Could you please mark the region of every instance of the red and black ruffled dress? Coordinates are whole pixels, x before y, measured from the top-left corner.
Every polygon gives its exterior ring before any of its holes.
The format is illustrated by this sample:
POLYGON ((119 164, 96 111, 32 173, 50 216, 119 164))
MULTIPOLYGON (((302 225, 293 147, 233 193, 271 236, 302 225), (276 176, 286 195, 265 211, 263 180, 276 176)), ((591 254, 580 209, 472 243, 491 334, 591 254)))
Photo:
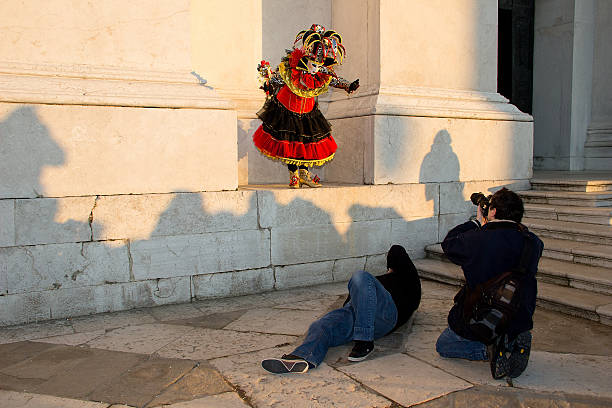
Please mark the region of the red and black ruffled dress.
POLYGON ((313 75, 305 71, 296 69, 297 63, 303 54, 298 50, 294 50, 289 59, 279 64, 279 72, 284 84, 276 94, 268 98, 265 104, 257 114, 262 121, 262 125, 256 130, 253 136, 254 144, 262 154, 273 160, 279 160, 287 164, 302 166, 320 166, 333 159, 337 146, 331 134, 331 126, 318 108, 317 96, 327 91, 332 78, 329 74, 317 73, 313 75))

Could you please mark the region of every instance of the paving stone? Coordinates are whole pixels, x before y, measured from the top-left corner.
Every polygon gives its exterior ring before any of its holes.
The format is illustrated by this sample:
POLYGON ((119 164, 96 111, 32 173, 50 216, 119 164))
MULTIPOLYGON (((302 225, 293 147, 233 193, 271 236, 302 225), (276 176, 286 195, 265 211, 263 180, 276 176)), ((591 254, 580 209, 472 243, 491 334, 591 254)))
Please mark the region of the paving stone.
POLYGON ((145 357, 136 354, 116 353, 101 350, 64 346, 55 346, 24 360, 3 368, 0 382, 3 388, 73 398, 87 399, 84 397, 99 384, 109 380, 136 364, 145 357))
POLYGON ((557 353, 573 353, 612 356, 612 327, 588 320, 540 308, 535 308, 534 321, 532 349, 557 353))
POLYGON ((22 361, 27 360, 43 352, 55 347, 54 345, 27 341, 22 342, 18 342, 0 345, 0 361, 2 361, 2 368, 5 368, 22 361))
POLYGON ((194 329, 190 327, 164 324, 148 324, 139 326, 129 326, 116 329, 108 332, 103 336, 86 343, 91 347, 119 351, 131 352, 145 354, 150 354, 158 350, 188 333, 194 329))
POLYGON ((470 361, 462 359, 451 359, 441 357, 435 350, 435 342, 446 326, 413 325, 411 332, 404 337, 404 343, 403 347, 406 354, 429 364, 457 377, 474 384, 500 385, 502 382, 495 380, 491 377, 489 363, 478 361, 470 361))
POLYGON ((200 361, 235 354, 249 352, 262 349, 289 343, 295 341, 295 337, 283 335, 274 335, 248 332, 250 333, 227 330, 219 330, 200 328, 195 328, 190 332, 159 350, 157 354, 162 357, 173 358, 190 359, 200 361))
MULTIPOLYGON (((87 399, 89 394, 101 385, 113 381, 123 373, 145 360, 146 356, 133 353, 126 353, 78 347, 65 346, 58 350, 54 349, 46 353, 33 362, 37 368, 46 364, 53 371, 49 378, 34 388, 34 392, 70 398, 87 399)), ((30 370, 36 369, 29 366, 30 370)))
POLYGON ((425 279, 421 279, 421 285, 422 291, 421 295, 422 299, 432 298, 435 299, 453 299, 454 295, 457 293, 458 289, 456 286, 442 283, 425 279))
POLYGON ((339 368, 339 370, 348 374, 360 382, 403 406, 409 406, 430 400, 446 394, 471 387, 472 384, 416 359, 402 354, 396 354, 370 360, 356 364, 339 368))
POLYGON ((229 330, 251 331, 275 334, 301 335, 306 332, 310 324, 325 313, 319 310, 312 311, 302 310, 293 310, 266 308, 260 309, 250 310, 239 319, 235 321, 225 328, 229 330))
POLYGON ((171 384, 173 384, 189 372, 195 367, 196 362, 185 360, 173 360, 153 358, 143 361, 132 367, 103 386, 95 390, 89 394, 88 398, 97 401, 107 401, 111 403, 121 403, 141 407, 145 406, 171 384))
POLYGON ((325 294, 330 295, 340 296, 344 296, 348 295, 348 290, 347 281, 342 282, 333 283, 322 285, 317 287, 318 290, 325 294))
POLYGON ((171 324, 176 324, 186 326, 190 326, 214 329, 223 329, 229 324, 241 317, 247 310, 239 310, 230 312, 210 314, 194 318, 181 320, 167 321, 164 323, 171 324))
POLYGON ((569 394, 589 395, 599 397, 612 398, 612 387, 610 387, 610 371, 612 367, 612 357, 571 354, 561 354, 535 351, 531 353, 528 367, 522 375, 514 380, 515 386, 542 391, 562 391, 569 394))
POLYGON ((29 393, 25 393, 10 391, 0 390, 0 406, 8 408, 107 408, 109 404, 103 403, 62 398, 46 395, 41 395, 29 393))
POLYGON ((232 389, 225 381, 219 372, 207 363, 203 363, 198 365, 186 374, 175 383, 172 384, 159 395, 152 400, 148 405, 153 406, 174 404, 178 402, 189 401, 207 396, 225 393, 232 391, 232 389))
POLYGON ((78 333, 61 336, 56 336, 45 338, 37 339, 31 341, 37 342, 41 342, 53 344, 58 344, 69 345, 73 346, 82 345, 105 334, 105 330, 99 330, 91 332, 78 333))
POLYGON ((186 402, 183 402, 170 405, 164 405, 163 408, 245 408, 250 407, 235 393, 231 392, 221 394, 198 399, 186 402))
POLYGON ((105 313, 88 316, 73 318, 71 320, 72 325, 77 333, 80 332, 89 332, 99 330, 108 330, 133 325, 139 325, 156 322, 155 318, 149 314, 148 310, 132 310, 109 313, 105 313))
MULTIPOLYGON (((321 299, 327 297, 328 295, 322 288, 327 287, 328 283, 323 285, 318 285, 309 287, 295 288, 273 291, 262 294, 261 297, 271 301, 276 305, 286 303, 288 298, 295 302, 306 301, 316 299, 321 299)), ((346 283, 341 284, 346 288, 346 283)))
POLYGON ((54 336, 72 334, 74 331, 69 321, 60 320, 45 322, 27 324, 23 325, 4 327, 0 327, 0 344, 23 341, 54 336))
MULTIPOLYGON (((354 364, 348 360, 348 356, 353 348, 354 343, 351 340, 351 342, 335 347, 330 348, 325 356, 324 361, 327 365, 334 367, 338 367, 347 365, 354 364)), ((378 347, 378 343, 375 343, 375 348, 373 356, 375 356, 379 353, 378 347)), ((299 340, 294 343, 294 347, 302 343, 304 335, 299 340)), ((280 357, 280 353, 279 355, 274 355, 274 357, 280 357)))
POLYGON ((329 298, 324 298, 294 302, 294 301, 288 299, 289 301, 288 303, 275 306, 275 308, 283 309, 304 310, 317 310, 325 312, 331 310, 331 306, 336 303, 337 297, 327 297, 329 298))
POLYGON ((166 321, 181 319, 187 319, 201 317, 204 313, 192 304, 187 302, 187 304, 165 305, 151 308, 146 311, 159 321, 165 322, 166 321))
POLYGON ((193 305, 199 309, 205 314, 212 314, 217 313, 251 309, 257 307, 270 307, 275 305, 274 296, 275 292, 270 292, 273 297, 269 297, 262 294, 223 298, 215 299, 211 299, 194 302, 193 305))
POLYGON ((392 403, 383 397, 364 389, 360 384, 324 363, 303 375, 276 375, 268 373, 261 367, 260 362, 264 358, 281 355, 292 350, 288 346, 260 351, 253 353, 248 353, 212 360, 211 363, 232 383, 242 390, 253 406, 282 408, 287 407, 301 408, 336 407, 366 408, 377 407, 382 408, 391 407, 392 403))
POLYGON ((415 324, 441 326, 445 326, 447 323, 447 317, 449 311, 453 305, 452 299, 439 299, 423 298, 415 314, 415 324))
POLYGON ((448 408, 493 407, 516 408, 565 408, 608 407, 612 406, 611 401, 603 399, 598 399, 586 396, 569 395, 561 392, 541 392, 510 387, 476 386, 467 390, 450 394, 429 402, 419 405, 419 408, 448 408))

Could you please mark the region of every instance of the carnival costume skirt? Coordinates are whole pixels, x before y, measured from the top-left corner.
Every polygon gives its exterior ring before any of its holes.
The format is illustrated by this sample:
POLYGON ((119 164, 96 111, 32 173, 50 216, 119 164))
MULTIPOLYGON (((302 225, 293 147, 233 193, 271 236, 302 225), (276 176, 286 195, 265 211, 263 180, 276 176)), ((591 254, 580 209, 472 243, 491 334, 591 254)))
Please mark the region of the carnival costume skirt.
POLYGON ((291 94, 285 86, 278 94, 268 99, 263 107, 257 114, 262 121, 262 125, 256 130, 253 136, 254 143, 260 152, 270 159, 279 160, 287 164, 306 166, 319 166, 333 159, 337 146, 335 141, 331 135, 331 125, 319 110, 318 105, 314 98, 304 98, 291 94))

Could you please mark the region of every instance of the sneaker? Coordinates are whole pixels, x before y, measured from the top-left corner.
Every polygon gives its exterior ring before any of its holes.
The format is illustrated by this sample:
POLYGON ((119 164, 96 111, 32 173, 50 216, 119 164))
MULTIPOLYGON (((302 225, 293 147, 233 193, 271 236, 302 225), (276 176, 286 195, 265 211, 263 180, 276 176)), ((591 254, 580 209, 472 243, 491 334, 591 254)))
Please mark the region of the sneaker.
POLYGON ((351 352, 348 357, 348 361, 357 362, 362 361, 368 357, 374 349, 374 343, 371 341, 367 341, 355 340, 355 344, 351 352))
POLYGON ((508 341, 507 336, 501 336, 493 345, 490 367, 493 378, 497 379, 501 379, 505 377, 515 378, 519 376, 523 373, 527 366, 529 359, 532 335, 527 331, 520 334, 512 341, 508 341))
POLYGON ((264 359, 261 363, 262 367, 267 371, 275 374, 294 373, 304 373, 308 371, 309 367, 309 363, 305 360, 299 357, 291 355, 283 355, 280 359, 276 358, 264 359))

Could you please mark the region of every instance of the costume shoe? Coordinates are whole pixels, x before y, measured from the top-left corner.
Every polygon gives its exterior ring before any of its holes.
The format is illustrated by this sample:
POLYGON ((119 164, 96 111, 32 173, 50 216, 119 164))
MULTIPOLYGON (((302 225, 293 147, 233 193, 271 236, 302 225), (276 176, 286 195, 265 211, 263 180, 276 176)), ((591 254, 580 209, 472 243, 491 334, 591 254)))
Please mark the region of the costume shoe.
POLYGON ((314 179, 313 177, 312 179, 311 175, 307 169, 299 169, 299 177, 300 183, 304 184, 310 187, 316 188, 321 186, 319 177, 315 175, 314 179))

